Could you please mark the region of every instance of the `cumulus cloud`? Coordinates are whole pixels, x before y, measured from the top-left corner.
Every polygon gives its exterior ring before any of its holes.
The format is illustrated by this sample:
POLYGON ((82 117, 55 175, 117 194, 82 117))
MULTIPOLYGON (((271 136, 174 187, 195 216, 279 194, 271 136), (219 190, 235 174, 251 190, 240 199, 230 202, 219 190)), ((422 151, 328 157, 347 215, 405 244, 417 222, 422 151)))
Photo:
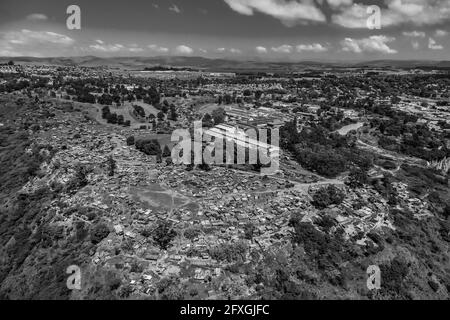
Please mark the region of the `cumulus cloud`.
POLYGON ((132 47, 127 49, 130 50, 128 51, 135 53, 143 52, 144 50, 143 48, 137 47, 132 47))
POLYGON ((428 48, 432 50, 442 50, 443 48, 443 46, 437 43, 433 38, 429 38, 428 48))
POLYGON ((95 51, 104 52, 117 52, 122 50, 126 47, 121 44, 106 44, 102 41, 100 39, 101 44, 97 39, 96 44, 90 45, 89 48, 95 51))
POLYGON ((34 13, 27 16, 26 19, 32 21, 43 21, 48 20, 48 17, 44 14, 38 13, 34 13))
POLYGON ((333 8, 339 8, 343 6, 348 6, 353 4, 353 0, 327 0, 328 4, 333 8))
POLYGON ((255 49, 256 52, 260 54, 264 54, 267 53, 267 48, 266 48, 262 46, 257 46, 255 49))
POLYGON ((418 50, 420 46, 419 42, 418 41, 414 41, 411 43, 413 48, 416 50, 418 50))
MULTIPOLYGON (((251 16, 258 12, 268 15, 280 20, 289 27, 299 23, 304 24, 311 22, 327 22, 327 17, 324 13, 324 0, 224 0, 231 9, 243 15, 251 16)), ((450 20, 450 0, 384 0, 381 5, 381 23, 383 27, 395 26, 403 24, 412 24, 417 26, 428 25, 435 25, 450 20)), ((373 12, 368 10, 370 6, 354 0, 326 0, 328 4, 329 9, 325 10, 331 15, 331 22, 346 28, 367 28, 367 21, 369 17, 373 12)))
POLYGON ((0 32, 0 55, 7 56, 22 56, 26 55, 41 56, 43 52, 57 51, 61 52, 62 49, 68 48, 75 43, 75 40, 65 35, 48 31, 32 31, 27 29, 23 29, 19 31, 10 31, 0 32))
POLYGON ((185 45, 181 45, 177 47, 176 48, 176 52, 179 54, 185 55, 189 55, 193 53, 194 51, 193 49, 185 45))
POLYGON ((398 52, 390 47, 386 44, 395 40, 395 38, 382 35, 377 36, 372 36, 368 38, 358 39, 346 38, 341 41, 342 50, 346 52, 361 53, 366 52, 371 53, 394 54, 398 52))
POLYGON ((413 31, 409 31, 411 32, 403 32, 403 35, 409 37, 416 37, 425 38, 426 36, 425 32, 413 31))
POLYGON ((310 0, 224 0, 229 6, 233 10, 243 15, 252 16, 256 11, 273 17, 280 20, 286 25, 291 26, 300 23, 305 23, 313 21, 316 22, 325 22, 326 18, 322 11, 315 6, 314 1, 310 0))
POLYGON ((327 49, 329 48, 325 47, 319 43, 315 43, 313 44, 301 44, 296 46, 297 53, 298 52, 304 52, 302 51, 311 52, 317 52, 315 53, 321 52, 325 52, 329 50, 327 49))
POLYGON ((272 47, 271 50, 277 53, 291 53, 293 49, 294 48, 290 45, 282 45, 278 47, 272 47))
POLYGON ((449 34, 448 31, 438 29, 437 31, 436 29, 435 36, 438 37, 443 37, 448 35, 449 34))
POLYGON ((169 10, 178 14, 182 12, 181 11, 177 5, 173 4, 173 5, 169 7, 169 10))
MULTIPOLYGON (((385 0, 385 7, 381 11, 381 23, 383 27, 395 26, 408 23, 418 26, 427 25, 435 25, 447 21, 450 17, 450 0, 385 0)), ((357 3, 352 4, 346 1, 336 1, 342 3, 334 8, 336 12, 332 16, 332 21, 337 24, 347 28, 366 28, 368 15, 367 11, 368 5, 357 3)))
POLYGON ((47 31, 32 31, 27 29, 23 29, 20 31, 12 31, 3 33, 3 38, 10 43, 15 44, 30 45, 42 43, 64 45, 69 45, 74 44, 75 40, 65 35, 53 32, 47 31))
POLYGON ((243 52, 239 49, 233 48, 228 49, 223 47, 219 48, 217 48, 216 51, 220 53, 223 53, 228 52, 232 54, 240 54, 243 52))
POLYGON ((160 53, 168 53, 169 51, 169 49, 165 47, 162 47, 157 45, 151 44, 153 45, 148 45, 148 48, 152 51, 160 53))

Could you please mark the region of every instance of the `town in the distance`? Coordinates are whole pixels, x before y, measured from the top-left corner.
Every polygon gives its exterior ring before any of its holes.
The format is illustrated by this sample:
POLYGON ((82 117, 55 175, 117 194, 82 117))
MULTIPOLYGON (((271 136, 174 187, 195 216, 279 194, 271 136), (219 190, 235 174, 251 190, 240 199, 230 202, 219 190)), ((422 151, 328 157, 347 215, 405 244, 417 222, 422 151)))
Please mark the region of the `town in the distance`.
MULTIPOLYGON (((199 299, 450 299, 450 69, 446 65, 379 61, 364 63, 249 63, 182 56, 160 61, 156 59, 79 57, 75 58, 0 58, 0 299, 199 299), (223 163, 174 163, 172 132, 183 129, 193 133, 196 120, 208 132, 228 143, 223 163), (236 162, 236 147, 241 140, 252 130, 278 131, 280 141, 265 144, 280 147, 275 172, 265 175, 266 162, 236 162), (380 274, 380 282, 370 286, 370 267, 380 274), (77 280, 67 269, 71 266, 79 271, 77 280)), ((247 142, 245 152, 253 147, 247 142)))

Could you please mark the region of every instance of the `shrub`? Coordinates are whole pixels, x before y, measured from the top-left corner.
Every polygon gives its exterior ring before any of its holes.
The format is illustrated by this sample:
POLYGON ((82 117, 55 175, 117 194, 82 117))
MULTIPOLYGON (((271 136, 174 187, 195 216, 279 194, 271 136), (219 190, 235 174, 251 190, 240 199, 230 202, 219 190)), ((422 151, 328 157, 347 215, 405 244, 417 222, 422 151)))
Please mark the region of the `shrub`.
POLYGON ((135 143, 136 148, 140 151, 148 155, 154 156, 159 155, 162 153, 161 148, 159 141, 155 140, 137 140, 135 143))
POLYGON ((157 226, 154 231, 153 238, 153 239, 161 249, 166 250, 168 247, 170 243, 175 237, 177 235, 176 231, 172 229, 172 224, 166 221, 162 221, 158 222, 157 226))
POLYGON ((97 244, 99 243, 109 235, 110 231, 107 225, 103 223, 98 223, 100 224, 96 224, 91 230, 90 237, 91 237, 91 241, 93 244, 97 244))
POLYGON ((313 196, 313 200, 312 204, 319 209, 323 209, 331 205, 338 205, 342 203, 345 198, 345 194, 342 190, 338 188, 333 185, 329 185, 328 187, 322 188, 317 191, 313 196))
POLYGON ((129 136, 126 141, 127 145, 130 146, 135 144, 135 140, 134 136, 129 136))

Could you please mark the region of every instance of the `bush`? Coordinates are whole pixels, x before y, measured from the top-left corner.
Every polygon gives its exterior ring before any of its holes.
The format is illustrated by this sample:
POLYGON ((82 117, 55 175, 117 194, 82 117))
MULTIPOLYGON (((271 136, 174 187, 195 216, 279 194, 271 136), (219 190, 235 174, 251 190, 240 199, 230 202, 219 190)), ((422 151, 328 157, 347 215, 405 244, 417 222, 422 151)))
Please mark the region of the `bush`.
POLYGON ((127 138, 126 142, 128 146, 131 146, 135 144, 135 140, 134 136, 131 136, 127 138))
POLYGON ((229 262, 244 261, 247 250, 247 246, 242 242, 239 242, 231 244, 225 244, 210 249, 209 252, 211 257, 219 261, 225 261, 229 262))
POLYGON ((200 229, 193 227, 191 228, 187 228, 189 229, 184 230, 184 235, 187 239, 192 240, 199 236, 201 233, 200 229))
POLYGON ((100 224, 96 224, 91 230, 90 237, 91 237, 91 241, 93 244, 97 244, 99 243, 109 235, 110 231, 107 225, 103 223, 98 223, 100 224))
POLYGON ((154 231, 153 239, 161 249, 166 250, 169 246, 170 242, 174 239, 177 234, 175 230, 173 230, 172 225, 172 224, 166 221, 162 221, 158 222, 157 226, 154 231))
POLYGON ((162 157, 169 157, 171 156, 171 152, 169 147, 166 145, 165 145, 163 150, 162 157))
POLYGON ((159 142, 160 141, 152 139, 154 140, 137 140, 135 143, 136 148, 140 151, 148 155, 154 156, 161 155, 162 151, 161 152, 161 147, 159 142))
POLYGON ((333 185, 329 185, 328 187, 322 188, 317 191, 313 196, 313 200, 312 204, 318 209, 322 209, 326 208, 331 205, 338 205, 342 203, 345 198, 345 194, 342 190, 338 188, 333 185))

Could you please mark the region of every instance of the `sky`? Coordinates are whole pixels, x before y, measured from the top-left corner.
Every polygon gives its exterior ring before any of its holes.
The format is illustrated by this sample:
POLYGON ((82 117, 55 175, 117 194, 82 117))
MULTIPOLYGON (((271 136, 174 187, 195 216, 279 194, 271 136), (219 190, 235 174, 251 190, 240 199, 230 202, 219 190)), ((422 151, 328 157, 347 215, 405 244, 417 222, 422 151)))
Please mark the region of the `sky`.
POLYGON ((0 0, 0 56, 30 56, 43 57, 86 56, 90 55, 103 57, 124 56, 201 56, 209 58, 248 59, 266 61, 298 61, 305 60, 328 61, 356 61, 386 59, 411 60, 450 60, 450 0, 137 0, 117 1, 95 0, 0 0), (71 5, 77 5, 80 9, 81 29, 69 30, 66 23, 70 15, 66 9, 71 5), (377 26, 378 11, 380 19, 377 26))

